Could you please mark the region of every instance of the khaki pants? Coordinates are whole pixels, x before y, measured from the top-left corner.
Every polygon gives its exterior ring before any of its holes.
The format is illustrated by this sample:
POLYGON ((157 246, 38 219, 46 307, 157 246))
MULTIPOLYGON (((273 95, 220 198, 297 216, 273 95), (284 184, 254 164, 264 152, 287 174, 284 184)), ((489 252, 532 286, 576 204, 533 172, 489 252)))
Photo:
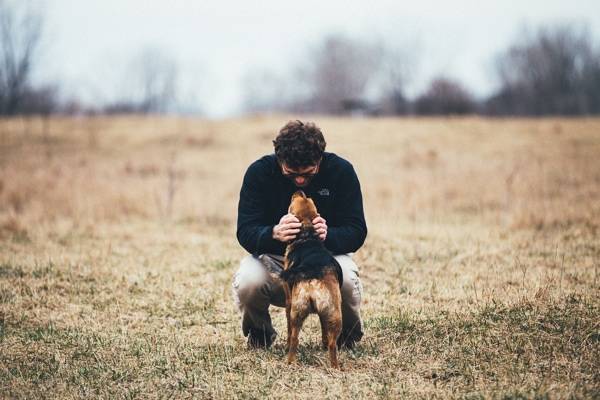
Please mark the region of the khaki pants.
MULTIPOLYGON (((245 337, 252 331, 260 332, 272 341, 278 336, 272 325, 268 309, 270 305, 285 307, 285 295, 281 280, 277 277, 283 269, 283 256, 264 254, 258 257, 248 256, 241 261, 239 269, 235 274, 233 280, 233 298, 242 315, 242 330, 245 337)), ((342 269, 343 277, 343 284, 341 288, 342 302, 342 332, 339 342, 350 346, 361 338, 363 333, 360 312, 360 306, 362 294, 362 287, 357 266, 349 255, 344 254, 335 256, 342 269)))

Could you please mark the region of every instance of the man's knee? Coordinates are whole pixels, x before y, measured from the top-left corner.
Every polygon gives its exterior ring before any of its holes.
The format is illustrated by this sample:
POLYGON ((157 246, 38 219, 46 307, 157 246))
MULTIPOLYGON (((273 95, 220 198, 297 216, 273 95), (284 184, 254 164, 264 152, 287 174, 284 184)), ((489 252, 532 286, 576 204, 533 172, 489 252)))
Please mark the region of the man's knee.
POLYGON ((241 260, 239 270, 234 274, 232 286, 234 299, 239 306, 250 303, 255 301, 257 297, 265 297, 264 289, 268 282, 268 277, 264 267, 258 259, 250 255, 241 260))
POLYGON ((342 254, 344 255, 336 255, 335 258, 341 266, 343 275, 343 282, 341 290, 342 294, 343 302, 355 306, 359 306, 362 296, 362 285, 360 281, 358 267, 351 257, 348 255, 342 254))

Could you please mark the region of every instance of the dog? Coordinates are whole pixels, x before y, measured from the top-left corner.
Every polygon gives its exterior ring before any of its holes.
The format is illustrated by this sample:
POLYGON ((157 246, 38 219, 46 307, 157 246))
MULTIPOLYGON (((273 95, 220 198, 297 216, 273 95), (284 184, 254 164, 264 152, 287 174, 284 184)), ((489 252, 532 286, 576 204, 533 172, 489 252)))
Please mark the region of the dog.
POLYGON ((288 352, 287 361, 289 365, 296 361, 300 330, 305 319, 309 314, 314 313, 318 314, 321 324, 323 348, 328 349, 331 367, 339 369, 337 354, 337 341, 342 329, 341 298, 341 286, 343 282, 342 270, 339 264, 319 239, 311 222, 318 216, 316 207, 312 199, 308 198, 303 191, 298 191, 293 194, 289 208, 289 212, 298 218, 302 225, 296 238, 287 244, 284 259, 284 270, 281 275, 286 297, 286 311, 288 334, 288 352))

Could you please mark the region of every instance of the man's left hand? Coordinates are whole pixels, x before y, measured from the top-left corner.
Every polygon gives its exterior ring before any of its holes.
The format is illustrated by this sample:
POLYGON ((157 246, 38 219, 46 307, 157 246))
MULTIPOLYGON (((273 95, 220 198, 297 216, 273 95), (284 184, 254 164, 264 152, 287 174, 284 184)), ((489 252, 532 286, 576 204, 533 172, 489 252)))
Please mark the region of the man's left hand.
POLYGON ((325 241, 327 234, 327 227, 326 220, 319 215, 312 222, 314 228, 318 236, 321 241, 325 241))

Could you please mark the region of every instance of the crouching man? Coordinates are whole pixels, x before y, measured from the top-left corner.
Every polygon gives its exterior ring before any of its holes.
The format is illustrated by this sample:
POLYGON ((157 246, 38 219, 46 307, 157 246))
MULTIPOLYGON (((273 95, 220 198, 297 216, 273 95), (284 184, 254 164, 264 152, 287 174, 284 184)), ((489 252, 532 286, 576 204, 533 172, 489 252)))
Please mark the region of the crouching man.
POLYGON ((240 244, 251 254, 242 260, 233 280, 233 297, 242 315, 242 331, 250 347, 270 347, 277 334, 272 325, 269 310, 270 305, 285 307, 285 294, 279 276, 283 268, 283 256, 287 242, 295 238, 301 225, 295 217, 287 212, 292 194, 300 188, 315 202, 319 215, 313 222, 315 228, 327 249, 333 253, 343 270, 342 303, 342 332, 338 341, 339 345, 351 348, 363 335, 360 307, 362 291, 358 268, 350 255, 361 247, 365 240, 367 232, 359 181, 353 167, 349 162, 333 153, 325 152, 326 143, 322 133, 315 124, 292 120, 282 128, 274 141, 274 154, 266 155, 250 165, 244 177, 239 200, 237 226, 237 237, 240 244))

